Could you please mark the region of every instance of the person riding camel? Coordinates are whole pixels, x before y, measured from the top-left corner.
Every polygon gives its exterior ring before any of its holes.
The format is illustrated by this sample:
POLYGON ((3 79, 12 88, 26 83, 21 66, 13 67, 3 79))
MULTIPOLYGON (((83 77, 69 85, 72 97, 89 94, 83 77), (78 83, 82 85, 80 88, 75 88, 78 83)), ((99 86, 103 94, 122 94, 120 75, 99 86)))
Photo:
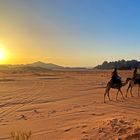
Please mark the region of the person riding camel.
POLYGON ((111 82, 112 80, 113 84, 121 84, 122 83, 121 78, 118 74, 117 69, 116 67, 112 73, 111 82))
POLYGON ((140 76, 137 72, 137 69, 139 68, 135 67, 133 74, 133 79, 135 84, 139 84, 140 82, 140 76))
POLYGON ((133 74, 133 79, 135 80, 136 79, 137 71, 137 67, 135 67, 133 74))

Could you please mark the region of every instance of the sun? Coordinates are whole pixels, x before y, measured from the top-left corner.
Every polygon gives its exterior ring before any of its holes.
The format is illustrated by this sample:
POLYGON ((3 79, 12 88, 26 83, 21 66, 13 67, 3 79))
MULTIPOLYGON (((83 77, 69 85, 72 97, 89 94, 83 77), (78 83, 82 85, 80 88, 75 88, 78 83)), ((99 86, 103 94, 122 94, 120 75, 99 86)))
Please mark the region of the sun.
POLYGON ((0 48, 0 62, 2 59, 3 61, 5 57, 5 53, 4 50, 0 48))
POLYGON ((6 50, 2 44, 0 44, 0 64, 6 63, 5 62, 7 55, 6 50))

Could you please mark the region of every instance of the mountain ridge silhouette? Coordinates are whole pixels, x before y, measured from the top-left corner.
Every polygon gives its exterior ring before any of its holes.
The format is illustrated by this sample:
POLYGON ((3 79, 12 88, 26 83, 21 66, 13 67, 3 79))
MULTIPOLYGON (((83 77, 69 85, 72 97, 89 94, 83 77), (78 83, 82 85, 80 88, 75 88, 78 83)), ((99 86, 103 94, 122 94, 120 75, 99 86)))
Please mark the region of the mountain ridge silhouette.
POLYGON ((94 67, 96 69, 110 69, 117 68, 123 70, 130 70, 136 67, 140 68, 140 61, 136 60, 127 60, 121 59, 123 60, 113 61, 109 61, 111 62, 105 61, 100 65, 96 65, 98 66, 94 67))

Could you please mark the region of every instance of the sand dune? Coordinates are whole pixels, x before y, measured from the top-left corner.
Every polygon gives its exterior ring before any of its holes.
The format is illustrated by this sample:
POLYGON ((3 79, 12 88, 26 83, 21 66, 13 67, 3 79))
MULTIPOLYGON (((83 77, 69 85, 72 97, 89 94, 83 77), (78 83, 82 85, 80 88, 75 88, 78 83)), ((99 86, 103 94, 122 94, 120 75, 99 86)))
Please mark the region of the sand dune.
MULTIPOLYGON (((28 73, 24 74, 0 73, 0 140, 10 139, 10 133, 13 129, 14 131, 21 130, 32 131, 32 140, 140 140, 140 99, 137 95, 137 87, 134 88, 133 92, 135 97, 131 98, 129 93, 129 97, 125 100, 123 100, 119 94, 119 99, 117 102, 115 99, 116 94, 116 90, 111 90, 111 97, 113 101, 107 101, 106 105, 103 102, 103 96, 105 89, 106 84, 110 78, 110 71, 77 72, 54 72, 50 71, 45 73, 28 73)), ((131 77, 131 71, 121 71, 120 74, 122 75, 124 82, 127 77, 131 77)), ((128 85, 122 89, 124 94, 125 94, 128 85)))

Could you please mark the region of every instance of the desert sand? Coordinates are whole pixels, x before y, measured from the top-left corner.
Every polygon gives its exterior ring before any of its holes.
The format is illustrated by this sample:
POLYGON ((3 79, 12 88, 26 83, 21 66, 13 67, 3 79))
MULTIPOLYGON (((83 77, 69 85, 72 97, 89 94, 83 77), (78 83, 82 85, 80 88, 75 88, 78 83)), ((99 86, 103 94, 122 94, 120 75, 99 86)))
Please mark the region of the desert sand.
MULTIPOLYGON (((103 102, 103 97, 105 90, 106 85, 109 80, 111 75, 111 71, 100 71, 78 72, 57 72, 49 71, 51 72, 38 73, 40 72, 28 73, 21 73, 1 72, 0 75, 0 140, 6 140, 10 139, 10 133, 13 131, 32 131, 32 140, 123 140, 140 140, 140 99, 137 95, 138 87, 135 87, 133 91, 134 97, 130 97, 130 93, 127 99, 123 100, 120 93, 117 102, 115 98, 117 90, 113 89, 111 90, 110 94, 112 101, 110 101, 106 98, 106 103, 103 102)), ((123 81, 125 81, 127 77, 132 77, 132 71, 118 71, 122 77, 123 81)), ((125 96, 128 84, 122 88, 123 93, 125 96)))

